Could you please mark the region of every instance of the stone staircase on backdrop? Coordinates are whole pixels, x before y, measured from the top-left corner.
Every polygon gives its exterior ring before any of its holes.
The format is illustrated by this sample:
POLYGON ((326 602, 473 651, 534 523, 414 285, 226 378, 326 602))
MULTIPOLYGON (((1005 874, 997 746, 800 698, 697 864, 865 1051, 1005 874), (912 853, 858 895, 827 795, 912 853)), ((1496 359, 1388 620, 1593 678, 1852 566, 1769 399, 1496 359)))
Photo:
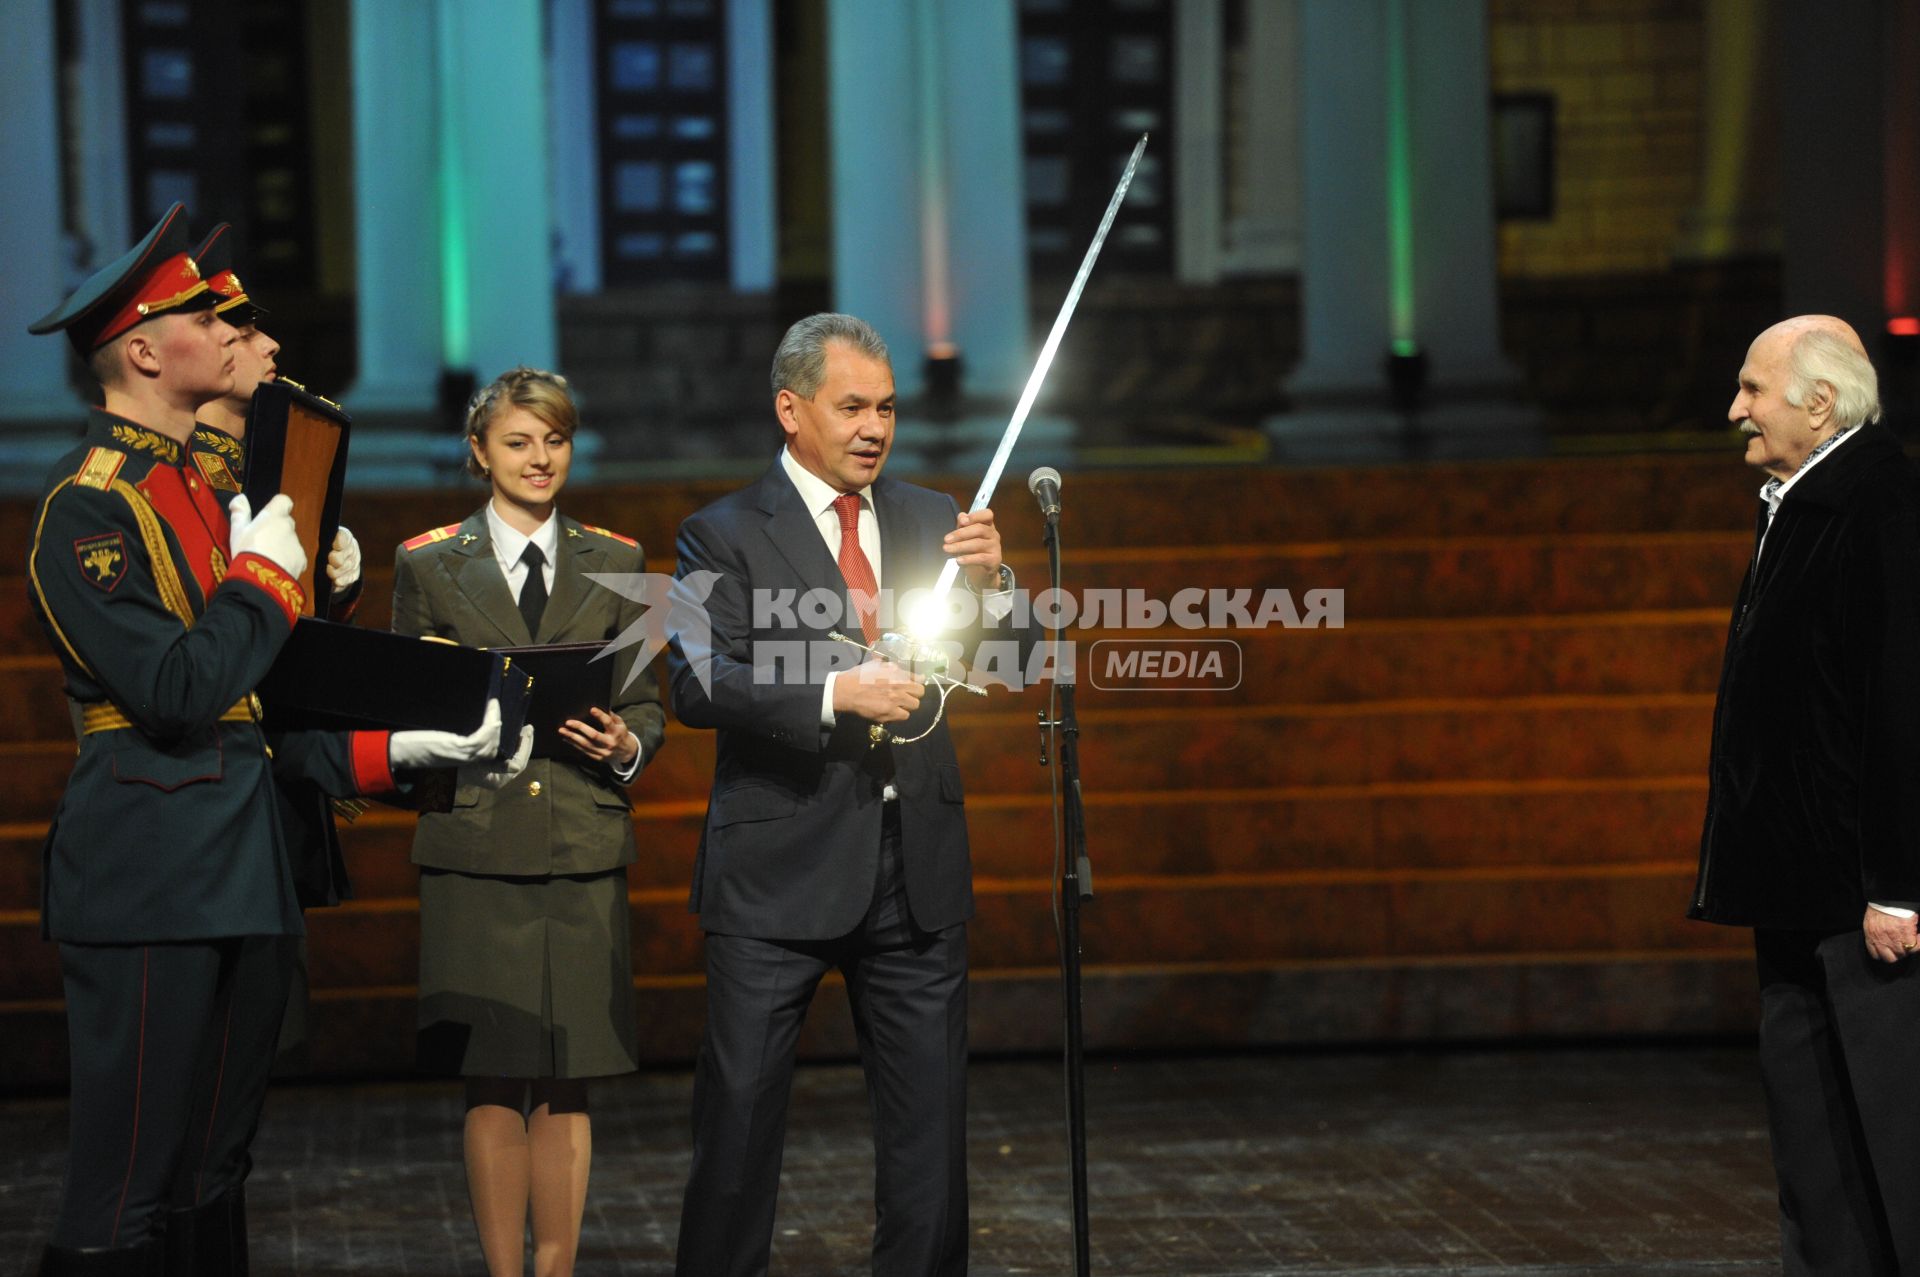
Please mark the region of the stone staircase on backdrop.
MULTIPOLYGON (((1136 590, 1165 601, 1184 588, 1344 590, 1344 628, 1149 634, 1239 640, 1245 675, 1231 691, 1101 691, 1084 680, 1090 644, 1138 632, 1080 629, 1082 754, 1096 895, 1083 912, 1088 1046, 1096 1049, 1744 1031, 1752 1021, 1746 934, 1684 920, 1701 815, 1711 705, 1728 611, 1748 548, 1752 482, 1732 458, 1676 457, 1311 470, 1250 469, 1071 475, 1066 528, 1070 589, 1136 590)), ((1051 1048, 1061 1040, 1048 775, 1037 764, 1042 688, 951 707, 968 795, 979 909, 971 933, 974 1047, 983 1052, 1051 1048)), ((38 935, 39 848, 74 752, 56 665, 31 615, 17 559, 0 591, 0 633, 8 637, 0 754, 13 780, 0 795, 0 1076, 17 1084, 59 1081, 65 1052, 56 950, 38 935)), ((310 917, 312 1068, 321 1073, 403 1072, 410 1066, 417 929, 410 814, 376 806, 343 833, 358 898, 310 917)), ((700 933, 683 906, 713 758, 712 736, 676 725, 633 791, 641 857, 630 876, 643 1048, 659 1062, 691 1059, 702 1019, 700 933)), ((350 495, 344 516, 362 540, 371 573, 362 624, 386 624, 392 544, 469 512, 477 492, 350 495)), ((641 537, 655 570, 668 571, 677 521, 730 485, 690 482, 571 491, 569 513, 641 537)), ((1021 583, 1035 588, 1045 573, 1031 501, 1011 483, 996 504, 1021 583)), ((838 989, 827 989, 808 1027, 809 1054, 850 1054, 853 1034, 838 989)), ((27 545, 31 508, 0 505, 8 544, 27 545)))

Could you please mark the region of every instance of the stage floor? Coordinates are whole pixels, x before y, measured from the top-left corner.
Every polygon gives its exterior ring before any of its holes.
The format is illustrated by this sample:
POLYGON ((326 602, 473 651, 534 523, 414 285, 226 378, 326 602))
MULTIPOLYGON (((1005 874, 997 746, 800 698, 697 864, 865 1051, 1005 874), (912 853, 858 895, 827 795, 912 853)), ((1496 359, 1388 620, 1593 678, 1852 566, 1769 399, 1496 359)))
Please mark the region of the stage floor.
MULTIPOLYGON (((1100 1059, 1089 1064, 1093 1272, 1111 1277, 1319 1274, 1599 1277, 1755 1277, 1780 1271, 1762 1099, 1750 1048, 1607 1047, 1100 1059)), ((442 1082, 279 1087, 270 1099, 248 1188, 256 1275, 485 1275, 465 1204, 457 1088, 442 1082)), ((983 1060, 971 1069, 972 1274, 1072 1273, 1063 1082, 1054 1062, 983 1060)), ((578 1271, 584 1274, 668 1274, 687 1159, 690 1074, 660 1071, 601 1085, 594 1095, 595 1161, 578 1271)), ((805 1067, 797 1082, 771 1271, 790 1275, 865 1274, 872 1174, 864 1094, 855 1066, 805 1067)), ((18 1099, 0 1103, 0 1270, 29 1272, 54 1208, 64 1154, 64 1100, 18 1099)))

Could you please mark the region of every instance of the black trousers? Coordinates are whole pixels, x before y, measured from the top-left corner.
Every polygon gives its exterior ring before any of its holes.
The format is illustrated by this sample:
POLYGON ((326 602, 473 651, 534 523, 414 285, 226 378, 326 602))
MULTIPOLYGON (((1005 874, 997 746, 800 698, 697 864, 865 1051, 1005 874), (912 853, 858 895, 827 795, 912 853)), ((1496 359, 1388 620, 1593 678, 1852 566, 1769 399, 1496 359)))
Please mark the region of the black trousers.
POLYGON ((837 967, 845 978, 869 1094, 876 1156, 876 1216, 871 1268, 876 1277, 955 1277, 966 1272, 968 1233, 965 1136, 966 938, 964 923, 932 934, 914 928, 904 890, 897 819, 885 821, 879 880, 870 913, 853 933, 830 942, 788 942, 712 934, 706 937, 708 1019, 696 1073, 693 1106, 694 1155, 681 1221, 676 1266, 679 1277, 761 1277, 768 1269, 796 1044, 811 997, 826 972, 837 967))
POLYGON ((1779 1193, 1783 1266, 1786 1277, 1869 1277, 1920 1274, 1920 1086, 1915 1072, 1920 1030, 1920 958, 1889 965, 1871 958, 1858 929, 1836 934, 1757 930, 1756 949, 1761 999, 1760 1056, 1779 1193))
POLYGON ((248 1148, 256 1130, 287 993, 293 937, 264 936, 142 946, 60 945, 70 1042, 69 1168, 51 1240, 56 1247, 89 1248, 136 1246, 155 1233, 165 1212, 210 1201, 242 1182, 251 1165, 248 1148))

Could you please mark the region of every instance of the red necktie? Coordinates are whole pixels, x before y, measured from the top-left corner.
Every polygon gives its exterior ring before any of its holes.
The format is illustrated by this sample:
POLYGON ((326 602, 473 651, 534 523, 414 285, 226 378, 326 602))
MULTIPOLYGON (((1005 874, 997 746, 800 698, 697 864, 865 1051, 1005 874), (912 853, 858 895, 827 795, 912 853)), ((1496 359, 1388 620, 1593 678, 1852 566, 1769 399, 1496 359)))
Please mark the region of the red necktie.
POLYGON ((871 646, 879 636, 877 609, 878 586, 872 567, 860 544, 858 529, 859 514, 862 503, 859 494, 844 494, 834 498, 834 507, 840 522, 842 535, 838 558, 838 564, 844 580, 852 594, 866 643, 871 646))

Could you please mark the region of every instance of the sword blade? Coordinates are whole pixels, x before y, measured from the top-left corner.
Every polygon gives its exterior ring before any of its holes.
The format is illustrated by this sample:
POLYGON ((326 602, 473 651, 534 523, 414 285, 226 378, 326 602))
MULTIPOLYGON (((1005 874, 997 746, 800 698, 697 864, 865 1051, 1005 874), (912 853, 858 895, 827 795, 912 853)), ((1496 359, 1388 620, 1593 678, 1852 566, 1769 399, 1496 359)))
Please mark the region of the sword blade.
MULTIPOLYGON (((1010 455, 1053 362, 1060 343, 1135 174, 1149 138, 1143 132, 1131 154, 1038 357, 981 484, 969 508, 970 513, 985 508, 998 484, 1010 455)), ((930 613, 942 606, 960 569, 956 560, 948 559, 931 594, 930 613)))

